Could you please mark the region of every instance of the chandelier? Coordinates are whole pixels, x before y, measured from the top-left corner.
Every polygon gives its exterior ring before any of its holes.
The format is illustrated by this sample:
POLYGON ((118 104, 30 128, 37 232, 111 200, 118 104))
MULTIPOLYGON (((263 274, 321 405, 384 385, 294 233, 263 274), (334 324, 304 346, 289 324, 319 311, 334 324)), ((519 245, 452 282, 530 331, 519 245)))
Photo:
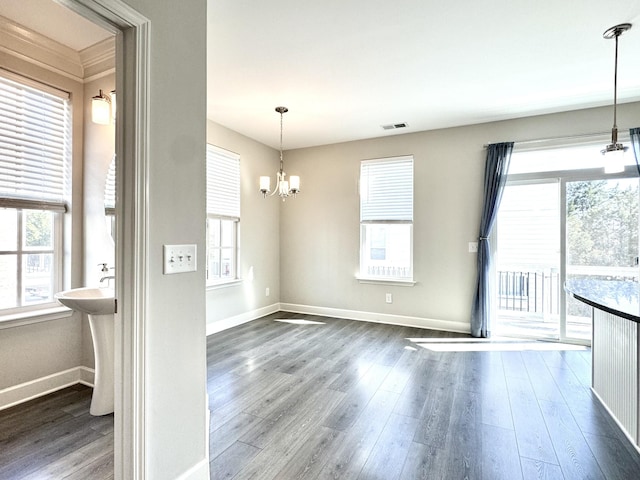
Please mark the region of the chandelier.
POLYGON ((284 171, 282 137, 283 139, 283 114, 289 111, 287 107, 280 106, 275 108, 275 111, 280 114, 280 166, 279 170, 276 174, 276 186, 272 193, 270 187, 270 176, 260 176, 259 185, 260 183, 260 191, 265 199, 268 194, 274 195, 278 194, 284 202, 287 197, 292 195, 295 197, 300 191, 300 177, 292 175, 289 181, 286 180, 286 174, 284 171))
POLYGON ((628 23, 623 23, 610 28, 605 31, 603 35, 604 39, 615 39, 615 57, 614 80, 614 85, 613 124, 611 142, 601 152, 605 157, 605 165, 604 169, 605 173, 618 173, 624 171, 625 166, 624 161, 624 153, 629 148, 618 142, 617 115, 617 78, 618 56, 618 38, 621 34, 630 29, 632 25, 628 23))

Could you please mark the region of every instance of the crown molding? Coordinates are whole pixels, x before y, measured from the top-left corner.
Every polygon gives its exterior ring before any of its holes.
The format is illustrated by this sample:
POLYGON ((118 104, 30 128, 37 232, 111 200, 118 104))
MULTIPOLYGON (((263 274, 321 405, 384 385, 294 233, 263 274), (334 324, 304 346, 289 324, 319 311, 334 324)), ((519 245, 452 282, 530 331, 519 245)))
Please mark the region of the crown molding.
POLYGON ((88 77, 94 78, 98 77, 103 73, 115 70, 115 38, 108 38, 79 52, 11 20, 5 17, 0 16, 0 50, 34 64, 73 79, 80 82, 85 82, 88 77))
POLYGON ((79 52, 79 58, 84 70, 84 78, 85 82, 103 75, 107 73, 112 73, 115 69, 115 37, 111 37, 104 40, 84 49, 79 52))

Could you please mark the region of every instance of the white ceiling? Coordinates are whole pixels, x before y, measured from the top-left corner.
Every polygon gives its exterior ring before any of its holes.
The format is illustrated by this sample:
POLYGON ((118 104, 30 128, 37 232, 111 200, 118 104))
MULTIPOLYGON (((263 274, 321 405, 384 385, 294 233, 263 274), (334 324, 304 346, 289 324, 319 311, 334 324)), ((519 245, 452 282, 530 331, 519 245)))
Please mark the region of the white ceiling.
POLYGON ((112 35, 100 27, 86 20, 65 7, 56 3, 52 0, 0 0, 0 15, 54 40, 75 50, 80 51, 112 35))
MULTIPOLYGON (((602 39, 602 33, 611 26, 628 21, 635 26, 620 38, 619 81, 619 102, 640 101, 640 0, 485 0, 306 0, 208 0, 208 81, 207 118, 275 148, 279 141, 279 116, 273 109, 282 104, 291 110, 284 117, 284 149, 288 149, 462 125, 612 104, 614 41, 602 39), (407 122, 407 129, 384 131, 380 125, 407 122)), ((50 0, 0 0, 0 13, 78 50, 105 38, 79 27, 69 28, 47 8, 61 9, 50 0), (88 38, 66 37, 70 32, 86 32, 88 38)))

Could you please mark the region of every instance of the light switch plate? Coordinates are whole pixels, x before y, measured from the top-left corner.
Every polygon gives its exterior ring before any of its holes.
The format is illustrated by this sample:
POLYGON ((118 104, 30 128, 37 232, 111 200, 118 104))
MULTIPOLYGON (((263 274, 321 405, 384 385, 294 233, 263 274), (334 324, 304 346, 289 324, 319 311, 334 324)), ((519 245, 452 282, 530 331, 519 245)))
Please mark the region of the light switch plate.
POLYGON ((163 272, 165 274, 172 274, 189 272, 193 272, 197 270, 196 253, 197 246, 194 244, 184 244, 182 245, 164 245, 163 248, 164 265, 163 272))
POLYGON ((468 249, 469 253, 477 253, 478 251, 478 242, 469 242, 468 245, 468 249))

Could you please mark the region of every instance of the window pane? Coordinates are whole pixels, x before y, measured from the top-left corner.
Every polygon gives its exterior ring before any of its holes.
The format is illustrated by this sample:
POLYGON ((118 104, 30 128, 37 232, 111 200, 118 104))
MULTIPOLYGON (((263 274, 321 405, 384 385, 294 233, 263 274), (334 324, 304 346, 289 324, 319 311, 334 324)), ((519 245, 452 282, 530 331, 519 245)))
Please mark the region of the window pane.
POLYGON ((208 219, 209 231, 208 233, 209 237, 209 247, 211 248, 220 247, 220 219, 208 219))
POLYGON ((222 231, 221 246, 226 247, 233 247, 234 243, 234 236, 235 222, 230 220, 222 220, 222 231))
POLYGON ((49 302, 53 300, 53 254, 25 254, 23 257, 23 304, 26 305, 49 302))
POLYGON ((363 229, 363 253, 361 274, 370 277, 407 278, 412 278, 411 263, 411 232, 412 226, 408 224, 364 224, 363 229))
POLYGON ((17 250, 17 210, 13 209, 0 209, 0 224, 3 228, 0 228, 0 250, 9 250, 13 251, 17 250))
MULTIPOLYGON (((600 149, 605 146, 603 144, 596 148, 592 145, 563 148, 528 151, 529 152, 518 152, 517 155, 513 155, 509 167, 509 174, 531 173, 570 170, 578 170, 594 168, 603 168, 606 162, 605 156, 601 154, 600 149)), ((632 152, 623 156, 625 165, 634 165, 636 161, 632 152)))
POLYGON ((220 277, 220 248, 209 248, 208 271, 208 279, 215 279, 220 277))
POLYGON ((0 308, 4 309, 9 308, 13 308, 17 306, 17 298, 16 294, 17 290, 17 255, 0 255, 0 308))
POLYGON ((23 240, 25 249, 53 249, 53 217, 54 213, 49 211, 35 210, 24 210, 23 215, 24 235, 23 240))
POLYGON ((227 279, 234 278, 234 248, 223 248, 222 251, 222 264, 221 277, 227 279))

